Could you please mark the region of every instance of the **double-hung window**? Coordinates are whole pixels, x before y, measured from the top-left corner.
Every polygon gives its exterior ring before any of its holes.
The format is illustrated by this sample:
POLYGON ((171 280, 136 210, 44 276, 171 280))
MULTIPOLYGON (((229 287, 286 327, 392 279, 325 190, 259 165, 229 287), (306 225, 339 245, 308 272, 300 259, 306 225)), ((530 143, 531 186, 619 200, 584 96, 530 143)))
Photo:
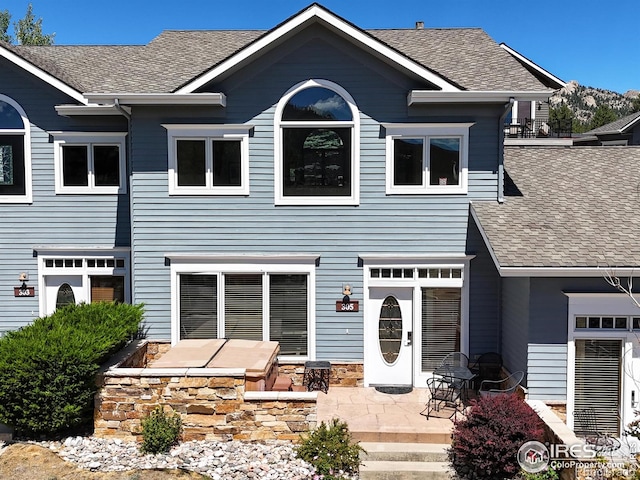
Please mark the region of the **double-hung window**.
POLYGON ((359 200, 359 113, 351 96, 341 87, 325 80, 309 80, 294 87, 285 94, 278 104, 275 113, 274 147, 275 151, 275 203, 282 205, 357 205, 359 200))
POLYGON ((29 123, 23 110, 17 103, 4 95, 0 95, 0 203, 28 203, 32 202, 31 176, 30 132, 29 123))
POLYGON ((103 132, 54 132, 56 193, 63 194, 121 194, 126 193, 126 154, 125 141, 126 133, 103 132))
POLYGON ((163 125, 167 130, 168 135, 169 173, 169 194, 174 195, 249 195, 249 135, 252 125, 222 125, 163 125))
POLYGON ((469 130, 472 124, 384 124, 386 135, 387 174, 386 189, 387 194, 446 194, 467 193, 468 185, 468 156, 469 130))

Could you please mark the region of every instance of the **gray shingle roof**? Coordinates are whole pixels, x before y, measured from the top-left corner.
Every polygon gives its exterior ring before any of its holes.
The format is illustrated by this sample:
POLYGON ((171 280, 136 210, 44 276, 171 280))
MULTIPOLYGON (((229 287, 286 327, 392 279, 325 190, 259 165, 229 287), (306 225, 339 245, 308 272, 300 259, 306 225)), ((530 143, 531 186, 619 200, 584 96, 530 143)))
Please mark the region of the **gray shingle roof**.
MULTIPOLYGON (((12 50, 37 66, 82 92, 103 93, 165 93, 174 91, 227 58, 267 32, 252 30, 246 31, 200 30, 196 31, 165 31, 146 45, 126 46, 13 46, 12 50)), ((384 43, 464 89, 474 90, 543 90, 544 86, 522 66, 502 49, 481 29, 410 29, 404 30, 369 30, 369 34, 384 43)))
POLYGON ((640 267, 640 168, 640 147, 505 147, 505 170, 515 186, 504 203, 490 202, 476 202, 472 206, 501 267, 640 267))
POLYGON ((632 125, 640 121, 640 112, 636 112, 621 118, 615 121, 586 132, 586 134, 609 134, 624 133, 623 129, 632 125))

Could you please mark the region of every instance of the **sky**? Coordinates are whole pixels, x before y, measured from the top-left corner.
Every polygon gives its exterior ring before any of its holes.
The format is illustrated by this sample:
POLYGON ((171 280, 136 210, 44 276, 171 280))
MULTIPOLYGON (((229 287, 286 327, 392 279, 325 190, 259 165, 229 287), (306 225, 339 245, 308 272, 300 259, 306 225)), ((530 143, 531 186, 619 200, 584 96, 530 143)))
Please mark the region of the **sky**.
MULTIPOLYGON (((624 93, 629 90, 640 90, 640 51, 635 33, 640 26, 640 0, 618 0, 605 6, 605 0, 581 0, 576 2, 540 0, 534 2, 494 0, 325 0, 317 2, 360 28, 414 28, 416 21, 423 21, 426 28, 478 27, 483 29, 498 43, 503 42, 564 81, 576 80, 579 84, 624 93)), ((270 29, 311 4, 310 0, 141 0, 1 0, 0 10, 10 10, 13 22, 23 17, 30 2, 36 18, 43 18, 43 33, 55 33, 54 43, 58 45, 96 45, 146 44, 163 30, 208 29, 270 29)))

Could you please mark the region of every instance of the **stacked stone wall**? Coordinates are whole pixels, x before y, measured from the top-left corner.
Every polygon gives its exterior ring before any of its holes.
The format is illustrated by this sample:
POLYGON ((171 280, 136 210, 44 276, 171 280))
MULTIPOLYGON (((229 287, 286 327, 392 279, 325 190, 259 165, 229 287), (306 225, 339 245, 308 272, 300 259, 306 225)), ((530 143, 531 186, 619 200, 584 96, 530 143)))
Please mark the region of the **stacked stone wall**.
POLYGON ((154 373, 149 369, 125 369, 119 368, 103 374, 100 388, 95 400, 94 434, 99 437, 110 437, 141 441, 141 422, 157 405, 162 405, 166 412, 176 412, 181 416, 183 427, 183 441, 198 440, 298 440, 300 433, 315 428, 317 392, 245 392, 245 376, 221 376, 209 374, 196 375, 173 375, 168 371, 154 373))

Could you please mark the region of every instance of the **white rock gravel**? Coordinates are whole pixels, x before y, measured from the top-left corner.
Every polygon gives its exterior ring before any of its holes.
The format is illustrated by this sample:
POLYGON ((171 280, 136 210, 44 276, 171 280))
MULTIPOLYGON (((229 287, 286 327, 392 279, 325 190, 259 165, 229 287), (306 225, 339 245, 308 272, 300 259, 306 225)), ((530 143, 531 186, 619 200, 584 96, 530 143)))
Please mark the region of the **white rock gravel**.
POLYGON ((198 472, 216 480, 239 479, 288 480, 302 480, 318 478, 312 466, 296 457, 293 443, 285 442, 250 443, 235 441, 228 442, 198 441, 185 442, 173 447, 168 454, 142 454, 139 449, 139 444, 115 439, 105 439, 90 437, 70 437, 61 442, 36 442, 55 452, 65 460, 78 464, 81 468, 97 471, 121 471, 137 469, 175 469, 179 468, 198 472))

